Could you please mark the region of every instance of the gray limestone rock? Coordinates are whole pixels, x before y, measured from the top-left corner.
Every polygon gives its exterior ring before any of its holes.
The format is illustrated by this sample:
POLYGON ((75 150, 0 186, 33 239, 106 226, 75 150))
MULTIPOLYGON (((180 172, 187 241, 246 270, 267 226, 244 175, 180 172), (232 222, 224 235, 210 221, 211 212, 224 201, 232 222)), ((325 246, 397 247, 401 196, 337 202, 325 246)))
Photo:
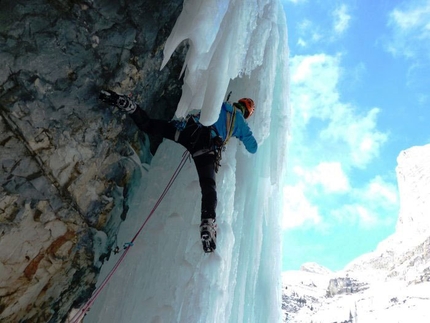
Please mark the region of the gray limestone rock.
POLYGON ((8 0, 2 2, 0 14, 0 177, 0 322, 63 322, 71 308, 86 301, 94 288, 101 265, 109 258, 119 226, 126 217, 129 197, 136 181, 144 180, 141 163, 149 163, 158 141, 138 132, 136 127, 116 110, 98 102, 99 89, 108 88, 124 93, 132 93, 137 102, 152 116, 167 119, 172 117, 181 93, 181 83, 178 79, 186 49, 185 43, 164 70, 160 71, 163 46, 182 8, 182 1, 153 0, 132 2, 96 0, 81 1, 61 0, 35 0, 27 3, 8 0))

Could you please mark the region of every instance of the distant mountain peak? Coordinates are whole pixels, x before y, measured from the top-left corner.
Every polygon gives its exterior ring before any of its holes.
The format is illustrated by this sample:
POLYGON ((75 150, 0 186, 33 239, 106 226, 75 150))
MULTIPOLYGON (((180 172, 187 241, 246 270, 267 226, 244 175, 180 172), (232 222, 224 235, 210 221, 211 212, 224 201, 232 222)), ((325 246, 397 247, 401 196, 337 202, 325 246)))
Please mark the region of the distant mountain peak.
POLYGON ((300 268, 301 271, 304 271, 313 273, 326 275, 327 274, 331 274, 332 272, 331 270, 317 263, 313 262, 306 262, 308 263, 304 263, 300 268))

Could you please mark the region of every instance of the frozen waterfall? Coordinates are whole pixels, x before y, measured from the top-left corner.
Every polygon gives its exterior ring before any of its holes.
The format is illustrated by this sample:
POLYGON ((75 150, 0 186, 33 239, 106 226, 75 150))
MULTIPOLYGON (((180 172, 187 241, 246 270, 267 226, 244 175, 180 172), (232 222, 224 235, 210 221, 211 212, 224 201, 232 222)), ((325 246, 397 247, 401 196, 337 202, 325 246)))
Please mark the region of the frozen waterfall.
MULTIPOLYGON (((200 189, 193 161, 188 162, 129 252, 126 258, 95 302, 83 322, 98 322, 159 323, 184 322, 281 322, 281 248, 280 209, 282 194, 281 186, 284 173, 289 116, 288 95, 288 55, 286 18, 281 5, 277 0, 248 0, 244 1, 212 0, 185 0, 182 12, 165 45, 165 63, 180 42, 187 40, 190 45, 186 59, 183 92, 176 114, 179 119, 194 110, 202 110, 202 123, 211 124, 216 120, 222 103, 228 92, 232 91, 231 102, 243 97, 253 97, 257 108, 249 123, 259 144, 258 154, 250 155, 236 139, 232 139, 223 155, 222 166, 217 176, 218 202, 217 214, 218 230, 217 251, 212 254, 204 254, 199 239, 200 209, 200 189)), ((143 177, 126 221, 122 225, 118 238, 118 244, 130 241, 149 213, 181 160, 184 148, 172 142, 163 141, 149 167, 142 167, 143 177)), ((113 265, 117 256, 113 256, 102 268, 102 276, 107 274, 113 265)))

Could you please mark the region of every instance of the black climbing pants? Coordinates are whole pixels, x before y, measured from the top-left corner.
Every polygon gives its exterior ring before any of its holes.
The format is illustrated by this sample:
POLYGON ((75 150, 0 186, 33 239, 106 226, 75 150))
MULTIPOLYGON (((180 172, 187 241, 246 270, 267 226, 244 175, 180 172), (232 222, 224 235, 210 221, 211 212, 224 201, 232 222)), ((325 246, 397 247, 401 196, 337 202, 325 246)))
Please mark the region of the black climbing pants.
POLYGON ((178 134, 174 123, 162 120, 150 119, 144 110, 137 108, 135 112, 130 115, 133 120, 139 128, 139 129, 148 134, 161 136, 165 138, 179 143, 187 149, 192 154, 197 171, 202 194, 201 205, 201 218, 215 218, 216 214, 217 198, 215 173, 216 156, 213 151, 202 153, 202 150, 211 148, 213 145, 211 137, 211 129, 200 124, 196 124, 192 117, 189 119, 184 129, 178 134))

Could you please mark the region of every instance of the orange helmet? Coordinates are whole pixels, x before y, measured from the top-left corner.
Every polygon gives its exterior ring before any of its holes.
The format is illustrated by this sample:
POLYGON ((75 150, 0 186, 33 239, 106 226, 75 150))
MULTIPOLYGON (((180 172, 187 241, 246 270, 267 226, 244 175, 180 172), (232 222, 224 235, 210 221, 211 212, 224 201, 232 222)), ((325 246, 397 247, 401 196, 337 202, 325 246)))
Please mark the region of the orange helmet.
POLYGON ((239 105, 240 104, 245 108, 243 112, 244 116, 245 119, 249 118, 253 113, 255 109, 255 105, 253 100, 249 98, 243 98, 238 101, 239 105))

